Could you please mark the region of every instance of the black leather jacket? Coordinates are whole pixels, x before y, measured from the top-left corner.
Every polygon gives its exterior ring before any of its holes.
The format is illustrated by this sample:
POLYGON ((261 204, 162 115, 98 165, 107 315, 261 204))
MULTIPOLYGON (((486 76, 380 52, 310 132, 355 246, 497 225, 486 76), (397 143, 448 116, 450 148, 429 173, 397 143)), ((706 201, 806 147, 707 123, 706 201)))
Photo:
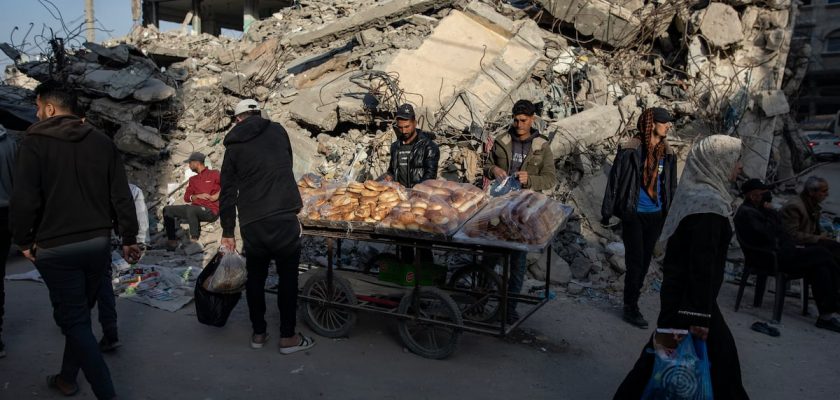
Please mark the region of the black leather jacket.
MULTIPOLYGON (((418 129, 417 132, 418 137, 414 142, 412 146, 411 155, 409 163, 409 170, 410 182, 398 182, 409 188, 423 181, 436 178, 440 154, 438 146, 428 135, 418 129)), ((396 180, 397 174, 397 152, 402 141, 398 140, 392 143, 390 152, 391 156, 387 173, 396 180)))
MULTIPOLYGON (((636 213, 642 178, 642 151, 641 144, 638 139, 632 138, 621 143, 609 174, 608 182, 605 192, 601 211, 603 224, 612 216, 622 218, 626 215, 636 213)), ((660 193, 663 214, 667 214, 677 187, 676 156, 670 147, 666 147, 664 158, 664 168, 659 176, 662 181, 660 193)))

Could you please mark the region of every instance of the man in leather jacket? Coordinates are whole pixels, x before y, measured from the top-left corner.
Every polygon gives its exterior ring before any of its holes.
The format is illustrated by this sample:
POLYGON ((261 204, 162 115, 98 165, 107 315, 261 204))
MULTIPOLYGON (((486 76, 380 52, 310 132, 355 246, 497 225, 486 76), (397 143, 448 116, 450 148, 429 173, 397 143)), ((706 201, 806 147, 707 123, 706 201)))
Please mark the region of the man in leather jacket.
POLYGON ((398 109, 396 115, 395 129, 397 134, 397 140, 391 144, 391 156, 388 170, 383 178, 388 181, 395 181, 408 188, 426 180, 437 178, 438 163, 440 155, 438 146, 429 135, 416 128, 416 122, 414 108, 409 104, 403 104, 398 109))

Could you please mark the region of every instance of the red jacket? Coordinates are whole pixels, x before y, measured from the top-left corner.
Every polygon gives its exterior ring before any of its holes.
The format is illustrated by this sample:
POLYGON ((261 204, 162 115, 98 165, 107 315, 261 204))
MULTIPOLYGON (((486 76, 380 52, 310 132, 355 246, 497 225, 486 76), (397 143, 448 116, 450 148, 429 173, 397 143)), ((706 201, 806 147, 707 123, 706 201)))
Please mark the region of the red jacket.
POLYGON ((200 173, 190 178, 184 197, 184 202, 210 209, 214 215, 218 215, 219 211, 219 204, 218 200, 214 201, 196 198, 191 201, 191 196, 202 194, 214 195, 220 192, 221 188, 220 181, 220 175, 219 171, 207 168, 200 173))

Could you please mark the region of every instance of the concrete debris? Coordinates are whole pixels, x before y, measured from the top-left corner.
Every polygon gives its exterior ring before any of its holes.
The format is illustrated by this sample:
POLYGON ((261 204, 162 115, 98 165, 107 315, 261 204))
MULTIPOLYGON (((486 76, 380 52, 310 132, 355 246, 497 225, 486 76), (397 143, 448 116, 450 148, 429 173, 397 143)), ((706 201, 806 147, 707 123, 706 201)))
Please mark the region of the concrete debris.
MULTIPOLYGON (((135 28, 126 37, 67 51, 61 67, 3 43, 0 47, 16 64, 6 68, 6 84, 15 89, 0 88, 0 115, 24 126, 34 120, 32 87, 56 75, 78 91, 87 120, 107 132, 125 155, 130 179, 144 190, 155 219, 161 220, 161 207, 183 194, 184 172, 179 161, 195 150, 206 153, 214 168, 219 168, 224 153, 223 138, 232 125, 231 109, 242 98, 256 98, 267 116, 286 127, 293 150, 295 177, 314 171, 329 179, 363 179, 380 177, 388 166, 394 108, 405 101, 416 106, 420 128, 435 133, 441 154, 438 175, 447 179, 480 184, 487 139, 507 131, 512 103, 522 97, 537 103, 540 132, 550 139, 558 171, 558 186, 549 194, 577 207, 575 216, 555 241, 556 254, 552 254, 551 281, 573 294, 623 290, 624 259, 614 245, 621 237, 598 223, 606 179, 618 139, 635 134, 637 118, 646 107, 664 106, 677 117, 671 144, 683 160, 691 140, 714 131, 740 136, 751 150, 744 158, 745 171, 750 177, 787 176, 807 165, 800 152, 787 145, 798 138, 787 97, 796 94, 807 70, 811 48, 791 46, 790 0, 687 2, 668 0, 538 0, 535 10, 487 0, 348 0, 336 1, 312 0, 280 9, 267 19, 253 22, 241 39, 205 34, 186 36, 179 30, 163 33, 153 26, 135 28), (780 154, 795 161, 779 160, 780 154)), ((529 264, 529 274, 538 279, 546 278, 545 256, 529 264)), ((207 225, 206 237, 217 240, 219 222, 207 225)), ((187 256, 201 257, 201 244, 188 246, 187 256)))
POLYGON ((727 4, 713 2, 707 8, 700 12, 699 19, 700 19, 699 28, 700 33, 706 38, 711 45, 720 48, 725 48, 744 39, 744 35, 742 29, 741 21, 736 10, 727 4))
POLYGON ((636 10, 631 8, 637 6, 639 2, 631 5, 630 9, 606 0, 537 0, 552 16, 569 24, 582 35, 590 36, 597 40, 616 47, 620 47, 627 44, 637 36, 642 22, 632 13, 636 10))

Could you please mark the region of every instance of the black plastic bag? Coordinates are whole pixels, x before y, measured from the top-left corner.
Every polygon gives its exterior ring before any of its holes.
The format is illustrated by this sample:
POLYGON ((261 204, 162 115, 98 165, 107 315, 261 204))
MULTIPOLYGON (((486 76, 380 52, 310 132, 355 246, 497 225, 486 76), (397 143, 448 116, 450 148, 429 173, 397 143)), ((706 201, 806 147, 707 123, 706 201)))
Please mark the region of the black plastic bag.
POLYGON ((204 282, 214 274, 221 261, 223 255, 220 251, 202 271, 199 275, 196 281, 195 292, 195 304, 198 321, 203 324, 219 327, 224 326, 230 314, 235 307, 241 297, 241 292, 220 294, 211 292, 204 288, 204 282))

